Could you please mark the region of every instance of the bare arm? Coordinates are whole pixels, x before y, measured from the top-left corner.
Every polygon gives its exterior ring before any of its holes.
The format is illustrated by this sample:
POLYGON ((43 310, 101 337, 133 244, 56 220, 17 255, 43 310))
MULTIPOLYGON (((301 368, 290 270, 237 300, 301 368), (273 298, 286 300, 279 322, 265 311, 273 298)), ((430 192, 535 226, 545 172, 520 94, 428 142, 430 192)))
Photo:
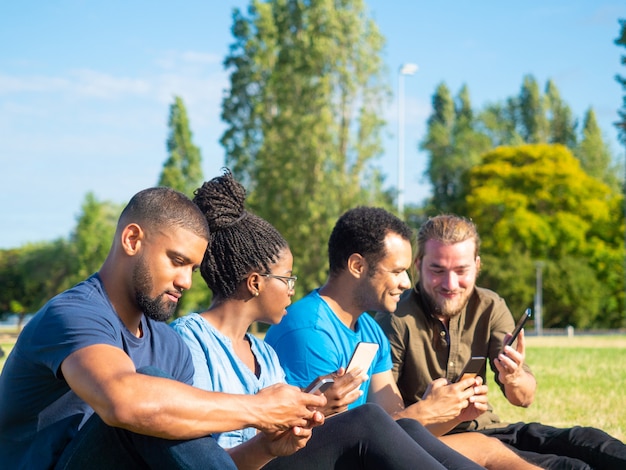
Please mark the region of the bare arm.
POLYGON ((528 407, 534 400, 536 388, 536 381, 534 376, 523 368, 525 357, 525 347, 524 330, 522 330, 518 336, 516 348, 509 346, 505 347, 505 354, 501 353, 494 362, 499 375, 498 379, 504 386, 504 393, 508 401, 512 404, 516 406, 528 407))
POLYGON ((283 431, 293 427, 307 427, 313 418, 314 408, 325 404, 325 398, 303 393, 295 387, 281 384, 264 389, 256 395, 236 395, 204 391, 173 380, 139 374, 130 358, 121 349, 108 345, 94 345, 76 351, 66 358, 60 367, 65 379, 78 396, 91 406, 105 423, 146 435, 174 439, 188 439, 204 436, 214 432, 222 432, 251 426, 269 432, 283 431))

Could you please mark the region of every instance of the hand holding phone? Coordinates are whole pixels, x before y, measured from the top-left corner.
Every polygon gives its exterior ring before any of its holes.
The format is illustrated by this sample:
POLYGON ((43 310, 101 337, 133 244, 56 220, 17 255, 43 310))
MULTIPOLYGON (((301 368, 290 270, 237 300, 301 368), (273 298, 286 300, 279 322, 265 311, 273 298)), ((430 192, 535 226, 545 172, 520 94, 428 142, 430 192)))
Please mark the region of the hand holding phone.
POLYGON ((319 377, 314 380, 311 384, 304 389, 304 392, 309 393, 314 393, 318 392, 322 393, 328 389, 334 383, 334 379, 327 377, 319 377))
POLYGON ((504 351, 504 347, 512 345, 515 340, 519 334, 526 322, 531 316, 532 312, 530 308, 527 308, 522 316, 519 320, 511 336, 504 342, 503 347, 504 351))
POLYGON ((346 374, 356 369, 360 369, 363 373, 367 373, 374 358, 378 350, 379 346, 377 343, 363 342, 359 342, 354 351, 346 369, 346 374))
POLYGON ((473 356, 467 363, 457 378, 452 382, 455 383, 470 378, 474 378, 480 372, 482 367, 485 362, 486 358, 482 356, 473 356))

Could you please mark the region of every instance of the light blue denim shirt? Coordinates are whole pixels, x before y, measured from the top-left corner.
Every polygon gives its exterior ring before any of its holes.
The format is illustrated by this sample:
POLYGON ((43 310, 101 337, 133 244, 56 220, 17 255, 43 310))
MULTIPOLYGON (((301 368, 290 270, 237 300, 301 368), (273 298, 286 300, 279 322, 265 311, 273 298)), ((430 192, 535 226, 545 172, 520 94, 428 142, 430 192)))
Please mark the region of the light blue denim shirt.
MULTIPOLYGON (((191 313, 174 321, 171 325, 181 336, 191 351, 195 370, 193 384, 197 387, 205 390, 237 394, 255 394, 261 389, 277 383, 285 383, 285 374, 273 349, 268 344, 248 333, 252 351, 260 368, 259 378, 242 362, 233 350, 231 340, 216 329, 207 321, 196 313, 191 313)), ((252 438, 257 433, 255 428, 246 428, 214 435, 220 445, 224 448, 232 448, 252 438)))

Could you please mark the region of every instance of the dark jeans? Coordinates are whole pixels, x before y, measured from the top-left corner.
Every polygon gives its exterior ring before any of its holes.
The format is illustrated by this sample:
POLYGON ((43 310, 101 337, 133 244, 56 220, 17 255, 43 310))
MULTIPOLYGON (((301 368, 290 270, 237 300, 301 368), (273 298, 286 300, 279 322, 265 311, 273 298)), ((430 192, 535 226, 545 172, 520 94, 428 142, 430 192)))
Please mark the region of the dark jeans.
MULTIPOLYGON (((95 412, 78 432, 66 448, 55 466, 55 470, 94 470, 169 469, 236 470, 236 466, 228 454, 217 443, 211 436, 207 437, 183 441, 163 439, 139 434, 106 425, 95 412)), ((168 375, 157 369, 149 367, 138 371, 148 375, 168 377, 168 375)))
POLYGON ((592 427, 557 428, 537 423, 514 423, 503 428, 489 429, 478 431, 486 435, 497 438, 509 446, 520 455, 529 461, 543 468, 552 470, 563 469, 604 469, 609 470, 626 469, 626 445, 603 431, 592 427))
POLYGON ((372 404, 366 404, 327 419, 325 424, 314 429, 312 436, 305 448, 289 456, 276 458, 265 466, 263 470, 314 470, 331 469, 352 470, 361 469, 365 470, 444 469, 480 469, 481 467, 444 444, 416 421, 407 419, 396 422, 379 406, 372 404))

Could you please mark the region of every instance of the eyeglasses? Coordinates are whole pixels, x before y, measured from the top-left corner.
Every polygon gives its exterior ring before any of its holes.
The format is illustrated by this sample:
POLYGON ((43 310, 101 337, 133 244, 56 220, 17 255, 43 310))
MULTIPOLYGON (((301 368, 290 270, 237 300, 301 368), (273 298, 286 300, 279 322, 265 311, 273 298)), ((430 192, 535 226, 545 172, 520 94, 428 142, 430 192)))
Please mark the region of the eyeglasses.
POLYGON ((297 276, 282 276, 271 274, 262 274, 262 276, 271 278, 275 278, 285 282, 289 290, 291 291, 295 289, 295 283, 297 279, 297 276))

